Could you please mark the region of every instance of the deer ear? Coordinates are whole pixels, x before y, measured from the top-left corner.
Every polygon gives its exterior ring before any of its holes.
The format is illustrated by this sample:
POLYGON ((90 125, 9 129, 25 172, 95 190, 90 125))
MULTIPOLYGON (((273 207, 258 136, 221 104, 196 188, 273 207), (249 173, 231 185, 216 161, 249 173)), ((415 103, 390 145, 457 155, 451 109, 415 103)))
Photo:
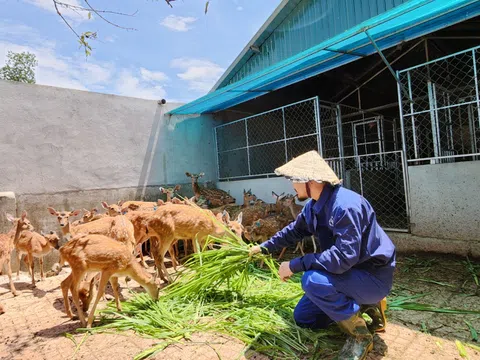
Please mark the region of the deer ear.
POLYGON ((96 208, 94 208, 90 211, 93 213, 97 213, 98 211, 98 209, 96 208))
POLYGON ((40 236, 41 234, 44 238, 46 234, 42 231, 44 230, 41 230, 40 232, 40 236))
POLYGON ((103 208, 108 210, 108 204, 107 203, 103 201, 104 202, 101 202, 103 208))
POLYGON ((121 207, 123 205, 124 201, 120 201, 116 204, 119 204, 117 205, 121 207))
POLYGON ((272 196, 276 198, 278 198, 278 196, 273 190, 272 192, 272 196))
POLYGON ((80 214, 81 212, 81 210, 77 210, 79 209, 75 210, 71 212, 70 211, 70 216, 76 216, 80 214))
POLYGON ((188 172, 185 173, 187 177, 191 177, 192 175, 188 172))
POLYGON ((240 213, 237 218, 236 221, 240 224, 242 224, 243 216, 243 212, 240 212, 240 213))
POLYGON ((174 187, 174 191, 177 191, 181 189, 181 185, 179 184, 178 184, 174 187))
POLYGON ((47 208, 47 209, 50 213, 50 214, 55 216, 56 215, 58 214, 56 210, 54 208, 50 207, 47 208))
POLYGON ((25 220, 26 216, 27 218, 27 213, 25 209, 22 213, 21 219, 23 220, 21 221, 25 220))
POLYGON ((15 219, 11 214, 7 213, 5 214, 8 221, 13 223, 15 220, 15 219))
POLYGON ((51 236, 52 235, 56 234, 55 231, 50 231, 51 236))
POLYGON ((229 214, 225 209, 222 214, 222 218, 224 221, 224 222, 228 223, 230 220, 230 216, 229 214))

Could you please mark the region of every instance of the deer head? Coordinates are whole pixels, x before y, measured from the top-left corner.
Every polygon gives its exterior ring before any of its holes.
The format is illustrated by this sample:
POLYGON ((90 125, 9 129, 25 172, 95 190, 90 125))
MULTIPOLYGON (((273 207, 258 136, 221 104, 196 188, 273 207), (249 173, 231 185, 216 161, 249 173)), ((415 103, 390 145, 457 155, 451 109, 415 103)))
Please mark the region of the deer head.
POLYGON ((26 211, 24 211, 21 218, 16 218, 11 215, 12 214, 7 213, 5 214, 8 221, 12 223, 15 226, 19 226, 21 232, 22 231, 31 231, 35 230, 31 223, 27 218, 27 214, 26 211))
POLYGON ((254 205, 254 204, 257 199, 257 197, 253 194, 252 193, 250 188, 247 192, 244 188, 243 193, 244 201, 244 205, 250 204, 248 205, 254 205))
POLYGON ((66 227, 69 223, 69 218, 72 217, 79 215, 81 212, 81 210, 73 210, 69 212, 64 211, 60 212, 57 212, 54 208, 50 207, 47 208, 51 215, 56 216, 59 223, 61 227, 66 227))
POLYGON ((42 230, 40 233, 49 243, 51 247, 56 249, 58 250, 60 246, 59 245, 60 238, 59 237, 56 233, 57 232, 52 231, 51 230, 49 234, 42 233, 44 232, 42 230))
POLYGON ((98 212, 98 209, 96 208, 94 208, 91 210, 90 211, 84 208, 83 210, 84 212, 82 217, 82 221, 85 223, 90 221, 98 212))
POLYGON ((192 182, 196 183, 198 182, 198 178, 203 177, 204 175, 204 173, 202 172, 198 174, 192 174, 188 172, 185 172, 186 176, 191 178, 192 180, 192 182))
POLYGON ((173 188, 168 188, 160 187, 159 189, 162 194, 166 194, 167 196, 167 201, 171 200, 175 194, 175 193, 179 191, 181 187, 182 186, 178 184, 173 188))
POLYGON ((124 201, 118 201, 118 203, 116 204, 110 204, 110 205, 105 202, 103 202, 101 203, 103 208, 107 210, 108 216, 115 217, 113 216, 121 215, 122 211, 121 205, 122 206, 124 202, 124 201))
POLYGON ((217 218, 223 222, 235 235, 241 238, 243 234, 244 230, 244 228, 242 224, 243 216, 243 212, 240 212, 236 219, 232 221, 229 214, 225 209, 222 213, 217 215, 217 218))

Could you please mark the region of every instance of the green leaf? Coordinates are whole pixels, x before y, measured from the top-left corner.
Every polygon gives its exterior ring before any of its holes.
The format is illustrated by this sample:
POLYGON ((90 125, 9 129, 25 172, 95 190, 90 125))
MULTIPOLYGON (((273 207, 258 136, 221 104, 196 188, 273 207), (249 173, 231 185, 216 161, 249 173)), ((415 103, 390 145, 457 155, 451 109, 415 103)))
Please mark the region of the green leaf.
POLYGON ((455 340, 455 343, 459 352, 460 356, 463 358, 469 359, 468 353, 467 353, 465 348, 463 344, 459 340, 455 340))
POLYGON ((90 20, 92 15, 91 12, 88 12, 88 19, 90 20))
POLYGON ((471 323, 465 320, 464 321, 468 327, 470 331, 471 335, 473 341, 478 342, 478 334, 477 332, 471 323))

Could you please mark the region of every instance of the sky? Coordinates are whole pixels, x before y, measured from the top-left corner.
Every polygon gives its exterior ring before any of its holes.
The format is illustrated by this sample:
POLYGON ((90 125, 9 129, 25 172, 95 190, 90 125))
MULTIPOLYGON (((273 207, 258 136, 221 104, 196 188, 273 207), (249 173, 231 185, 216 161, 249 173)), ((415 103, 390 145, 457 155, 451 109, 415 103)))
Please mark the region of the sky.
MULTIPOLYGON (((87 31, 97 32, 98 39, 91 42, 92 56, 86 57, 73 33, 56 13, 52 0, 0 0, 0 68, 5 62, 5 56, 9 50, 16 52, 29 51, 37 55, 36 84, 47 85, 156 100, 164 98, 169 102, 188 102, 206 94, 282 0, 210 0, 207 15, 204 11, 206 0, 176 0, 171 2, 173 9, 163 0, 86 0, 93 8, 136 15, 125 16, 103 13, 106 18, 117 25, 135 30, 126 30, 109 24, 94 14, 89 19, 88 12, 74 12, 59 8, 65 17, 78 34, 87 31)), ((72 5, 87 6, 84 0, 58 0, 72 5)))

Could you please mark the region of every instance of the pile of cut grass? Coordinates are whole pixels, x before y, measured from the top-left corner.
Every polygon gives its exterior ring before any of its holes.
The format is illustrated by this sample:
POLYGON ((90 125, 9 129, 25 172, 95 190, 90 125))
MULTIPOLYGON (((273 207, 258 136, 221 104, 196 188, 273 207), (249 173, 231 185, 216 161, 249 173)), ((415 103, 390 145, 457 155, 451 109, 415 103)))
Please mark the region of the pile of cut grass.
POLYGON ((211 244, 219 248, 194 254, 186 261, 185 266, 173 283, 165 288, 159 300, 155 301, 145 294, 139 294, 130 301, 122 304, 123 310, 120 314, 111 306, 100 312, 104 315, 101 325, 89 330, 95 332, 132 330, 141 335, 157 339, 159 343, 137 355, 135 359, 144 359, 154 355, 168 346, 181 341, 188 341, 192 333, 201 332, 219 333, 237 338, 245 344, 244 352, 251 349, 276 359, 307 358, 321 358, 334 352, 341 343, 329 336, 340 334, 336 329, 315 332, 298 327, 293 321, 293 309, 303 294, 300 282, 301 277, 297 275, 287 282, 282 282, 278 276, 278 265, 269 255, 259 254, 249 256, 250 245, 235 237, 222 239, 211 237, 207 241, 206 247, 211 244), (263 261, 266 269, 261 269, 256 265, 263 261))

